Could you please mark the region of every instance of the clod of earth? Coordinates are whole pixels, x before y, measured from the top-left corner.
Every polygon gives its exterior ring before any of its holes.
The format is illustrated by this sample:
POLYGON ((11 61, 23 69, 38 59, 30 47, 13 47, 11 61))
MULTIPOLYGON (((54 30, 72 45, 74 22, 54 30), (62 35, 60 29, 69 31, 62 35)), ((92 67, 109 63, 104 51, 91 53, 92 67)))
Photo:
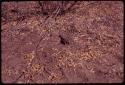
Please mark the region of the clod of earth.
POLYGON ((69 41, 64 38, 60 35, 59 34, 60 39, 60 43, 64 45, 68 45, 69 43, 69 41))

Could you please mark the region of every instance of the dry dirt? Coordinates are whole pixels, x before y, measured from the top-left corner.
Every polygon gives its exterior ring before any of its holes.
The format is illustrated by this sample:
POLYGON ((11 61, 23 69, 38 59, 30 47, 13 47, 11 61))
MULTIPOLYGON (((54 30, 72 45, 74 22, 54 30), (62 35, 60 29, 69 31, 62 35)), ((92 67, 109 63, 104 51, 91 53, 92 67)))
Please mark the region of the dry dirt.
POLYGON ((64 14, 57 16, 53 18, 49 17, 45 23, 46 15, 42 15, 38 2, 2 2, 2 9, 1 35, 2 57, 2 82, 5 83, 119 83, 123 82, 124 69, 123 50, 123 13, 123 2, 119 1, 78 1, 73 7, 64 14))

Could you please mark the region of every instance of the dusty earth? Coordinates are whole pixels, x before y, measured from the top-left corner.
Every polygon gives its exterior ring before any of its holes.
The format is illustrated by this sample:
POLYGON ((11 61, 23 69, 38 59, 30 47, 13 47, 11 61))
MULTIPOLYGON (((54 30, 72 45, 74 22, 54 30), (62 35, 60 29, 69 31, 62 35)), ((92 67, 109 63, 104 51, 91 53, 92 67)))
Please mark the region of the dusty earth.
POLYGON ((47 15, 43 15, 37 2, 2 2, 2 10, 1 15, 2 13, 1 20, 2 18, 1 27, 1 35, 2 57, 2 82, 5 83, 119 83, 123 82, 124 69, 123 50, 123 13, 123 2, 119 1, 78 1, 73 7, 64 14, 54 17, 50 17, 45 21, 47 15))

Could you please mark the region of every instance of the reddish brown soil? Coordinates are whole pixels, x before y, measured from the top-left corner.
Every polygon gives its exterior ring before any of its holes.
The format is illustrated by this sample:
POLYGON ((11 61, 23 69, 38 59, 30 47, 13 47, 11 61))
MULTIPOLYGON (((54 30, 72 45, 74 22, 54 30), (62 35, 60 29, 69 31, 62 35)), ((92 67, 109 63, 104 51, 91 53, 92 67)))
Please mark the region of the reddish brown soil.
POLYGON ((117 1, 103 1, 99 2, 89 1, 91 2, 86 1, 82 1, 76 3, 71 9, 64 14, 60 15, 55 18, 48 18, 46 22, 44 22, 46 15, 42 15, 38 2, 2 2, 2 26, 1 30, 2 30, 1 34, 2 50, 2 82, 5 83, 119 83, 123 82, 123 69, 124 63, 123 56, 124 58, 123 51, 123 2, 117 1))

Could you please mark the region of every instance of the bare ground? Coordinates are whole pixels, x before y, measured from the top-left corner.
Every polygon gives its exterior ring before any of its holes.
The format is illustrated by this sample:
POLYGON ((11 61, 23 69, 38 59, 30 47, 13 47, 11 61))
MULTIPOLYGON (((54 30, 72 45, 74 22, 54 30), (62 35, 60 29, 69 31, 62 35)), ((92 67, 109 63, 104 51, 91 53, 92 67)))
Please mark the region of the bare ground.
POLYGON ((44 22, 46 16, 41 14, 40 8, 36 2, 2 2, 2 20, 1 25, 2 23, 1 30, 2 30, 1 34, 2 56, 2 82, 5 83, 119 83, 123 82, 123 73, 124 75, 123 69, 124 63, 123 56, 124 58, 123 51, 123 2, 117 1, 103 1, 99 2, 89 1, 91 2, 86 1, 82 1, 76 3, 71 9, 63 15, 57 16, 55 20, 55 18, 48 18, 46 22, 44 22))

